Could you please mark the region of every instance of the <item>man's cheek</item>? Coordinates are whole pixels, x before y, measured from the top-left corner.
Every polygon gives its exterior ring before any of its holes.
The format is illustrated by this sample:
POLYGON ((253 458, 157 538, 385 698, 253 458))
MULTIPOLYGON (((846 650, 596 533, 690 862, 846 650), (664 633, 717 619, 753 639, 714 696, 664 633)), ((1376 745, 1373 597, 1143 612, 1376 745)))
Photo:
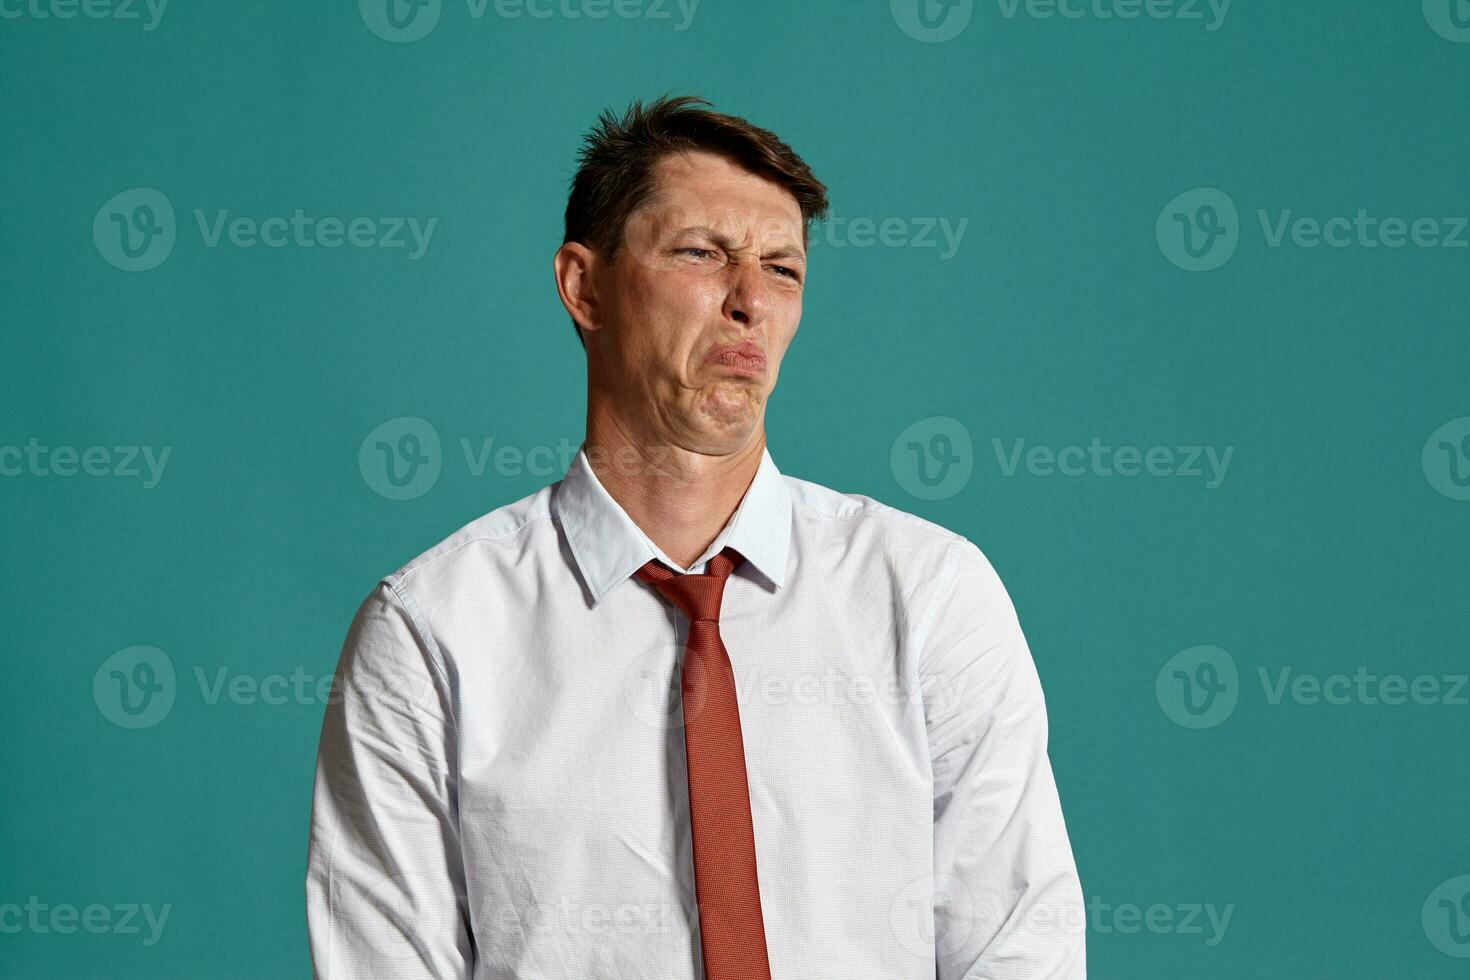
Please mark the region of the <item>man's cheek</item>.
POLYGON ((783 352, 791 342, 798 331, 802 315, 802 305, 799 295, 789 308, 784 310, 781 322, 785 325, 780 334, 779 341, 780 348, 783 352))
POLYGON ((720 288, 718 280, 707 273, 701 273, 686 280, 678 301, 686 319, 693 320, 700 325, 713 321, 719 317, 725 297, 724 290, 720 288))

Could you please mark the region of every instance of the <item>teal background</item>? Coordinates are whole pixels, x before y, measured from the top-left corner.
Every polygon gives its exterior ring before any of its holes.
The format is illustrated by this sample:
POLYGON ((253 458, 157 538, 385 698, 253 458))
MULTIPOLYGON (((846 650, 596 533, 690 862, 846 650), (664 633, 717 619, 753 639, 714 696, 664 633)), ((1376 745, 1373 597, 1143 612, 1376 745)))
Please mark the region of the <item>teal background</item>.
POLYGON ((1437 949, 1420 911, 1440 883, 1470 872, 1467 706, 1270 703, 1257 673, 1465 673, 1470 503, 1438 491, 1419 461, 1430 432, 1470 412, 1466 249, 1267 246, 1255 211, 1447 217, 1470 213, 1464 113, 1470 46, 1440 37, 1414 2, 1236 1, 1218 31, 1199 21, 1010 18, 991 0, 953 40, 927 44, 902 31, 887 2, 702 1, 685 31, 666 19, 480 18, 449 0, 434 31, 410 44, 375 36, 352 4, 172 0, 154 31, 117 19, 0 18, 4 174, 0 195, 0 445, 173 447, 162 481, 25 473, 3 477, 5 751, 0 756, 0 902, 172 904, 158 944, 127 934, 0 933, 0 976, 132 978, 309 976, 302 882, 320 704, 205 703, 193 672, 330 676, 351 614, 376 580, 461 525, 560 476, 468 470, 458 440, 527 448, 580 442, 585 412, 583 357, 549 276, 577 140, 601 108, 669 91, 698 93, 783 135, 829 186, 835 216, 969 219, 960 249, 815 244, 804 319, 767 415, 770 450, 783 472, 885 501, 969 535, 995 563, 1016 602, 1048 695, 1053 762, 1092 919, 1087 955, 1093 978, 1466 976, 1470 942, 1437 949), (192 209, 238 214, 438 217, 429 250, 204 247, 192 209), (1192 478, 1003 475, 990 440, 1057 446, 1234 446, 1228 475, 1215 490, 1192 478), (1165 258, 1154 227, 1166 202, 1196 186, 1224 189, 1241 209, 1239 251, 1214 272, 1186 273, 1165 258), (132 187, 158 188, 178 212, 176 247, 157 269, 126 273, 105 261, 91 234, 103 202, 132 187), (107 720, 91 686, 104 659, 137 643, 163 649, 178 672, 177 703, 158 725, 129 731, 107 720), (395 416, 424 417, 443 439, 442 475, 428 493, 398 502, 375 492, 357 459, 365 435, 395 416), (1170 656, 1203 643, 1224 648, 1239 667, 1238 707, 1219 726, 1193 731, 1170 720, 1154 688, 1170 656), (944 500, 910 494, 889 452, 906 426, 936 416, 955 418, 973 440, 972 477, 944 500), (1168 929, 1125 932, 1104 906, 1235 906, 1222 941, 1168 929))

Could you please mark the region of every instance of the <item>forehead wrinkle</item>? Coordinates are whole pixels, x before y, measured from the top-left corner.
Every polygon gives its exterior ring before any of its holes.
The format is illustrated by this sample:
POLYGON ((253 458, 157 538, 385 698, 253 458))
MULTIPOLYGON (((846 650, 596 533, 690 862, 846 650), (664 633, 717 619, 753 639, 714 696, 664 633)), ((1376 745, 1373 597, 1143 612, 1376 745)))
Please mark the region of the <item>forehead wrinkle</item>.
POLYGON ((728 251, 737 252, 743 252, 749 250, 752 244, 750 229, 746 230, 740 242, 736 243, 731 235, 710 229, 711 237, 719 244, 728 251))

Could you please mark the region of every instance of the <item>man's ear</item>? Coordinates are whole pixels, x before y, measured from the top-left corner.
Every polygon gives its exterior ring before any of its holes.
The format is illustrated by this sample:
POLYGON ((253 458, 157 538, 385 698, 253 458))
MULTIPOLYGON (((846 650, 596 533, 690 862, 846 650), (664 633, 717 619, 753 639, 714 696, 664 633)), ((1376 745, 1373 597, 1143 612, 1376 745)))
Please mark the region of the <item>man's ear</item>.
POLYGON ((553 260, 554 272, 559 296, 566 310, 581 329, 591 331, 601 329, 595 285, 595 274, 598 258, 592 250, 579 242, 566 242, 556 252, 553 260))

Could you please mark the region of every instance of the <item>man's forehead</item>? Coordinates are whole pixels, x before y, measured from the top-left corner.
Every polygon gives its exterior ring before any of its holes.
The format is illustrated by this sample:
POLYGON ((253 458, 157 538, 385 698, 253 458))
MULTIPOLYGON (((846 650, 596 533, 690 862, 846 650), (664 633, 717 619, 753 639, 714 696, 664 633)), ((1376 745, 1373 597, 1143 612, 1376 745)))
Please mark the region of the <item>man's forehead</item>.
POLYGON ((749 225, 753 219, 770 226, 770 231, 789 233, 800 229, 802 221, 800 209, 791 193, 773 181, 749 172, 723 157, 703 151, 671 153, 655 163, 653 192, 638 208, 664 227, 680 225, 749 225))

